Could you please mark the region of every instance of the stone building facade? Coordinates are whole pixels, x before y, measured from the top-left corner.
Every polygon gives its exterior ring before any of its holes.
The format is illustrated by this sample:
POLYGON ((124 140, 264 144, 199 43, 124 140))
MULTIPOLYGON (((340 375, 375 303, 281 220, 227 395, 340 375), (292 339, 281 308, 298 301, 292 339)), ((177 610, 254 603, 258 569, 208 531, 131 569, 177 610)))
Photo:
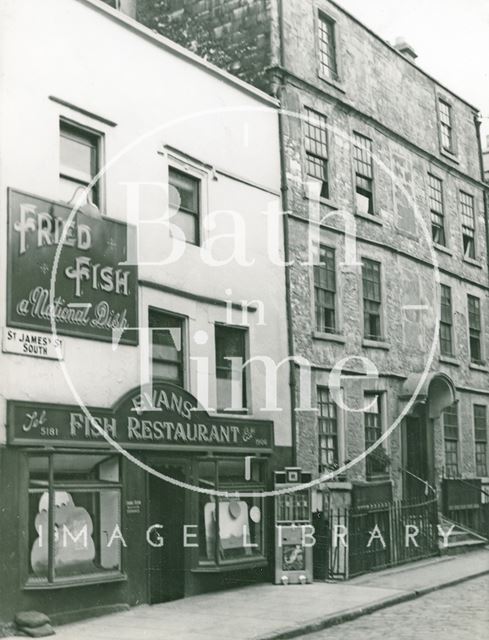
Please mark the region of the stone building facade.
MULTIPOLYGON (((396 497, 408 497, 431 486, 440 492, 446 478, 487 480, 488 473, 489 343, 487 320, 489 312, 485 198, 477 109, 432 77, 417 64, 415 51, 406 43, 389 44, 333 1, 289 0, 188 0, 178 3, 139 0, 138 16, 150 26, 198 51, 200 28, 212 39, 215 48, 202 53, 268 91, 281 100, 282 187, 288 255, 288 295, 292 352, 312 363, 312 411, 301 404, 298 374, 294 377, 296 462, 317 474, 328 473, 349 461, 347 472, 321 487, 384 486, 387 478, 396 497), (339 393, 330 389, 335 363, 343 370, 339 393), (365 449, 387 431, 390 435, 365 459, 365 449), (309 260, 311 239, 321 246, 320 259, 309 260), (232 58, 223 62, 223 52, 232 58)), ((327 490, 318 492, 318 506, 332 494, 327 490)))

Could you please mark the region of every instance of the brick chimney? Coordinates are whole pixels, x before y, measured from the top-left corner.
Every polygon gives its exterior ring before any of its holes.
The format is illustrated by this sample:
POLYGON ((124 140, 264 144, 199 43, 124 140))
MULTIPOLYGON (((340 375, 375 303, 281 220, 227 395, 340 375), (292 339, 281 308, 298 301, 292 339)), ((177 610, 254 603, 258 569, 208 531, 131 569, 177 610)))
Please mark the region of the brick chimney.
POLYGON ((407 58, 414 62, 418 57, 413 47, 404 39, 404 38, 400 37, 395 40, 394 48, 407 58))

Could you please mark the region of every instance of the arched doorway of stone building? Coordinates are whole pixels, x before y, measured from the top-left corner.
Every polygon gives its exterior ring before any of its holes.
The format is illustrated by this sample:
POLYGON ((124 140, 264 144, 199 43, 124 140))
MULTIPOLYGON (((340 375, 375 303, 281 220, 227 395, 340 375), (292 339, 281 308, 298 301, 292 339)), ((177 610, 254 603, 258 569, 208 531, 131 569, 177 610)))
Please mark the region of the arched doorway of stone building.
MULTIPOLYGON (((426 379, 422 385, 410 410, 403 420, 402 431, 402 449, 403 495, 407 499, 412 499, 427 495, 430 487, 435 487, 436 483, 435 444, 434 430, 435 420, 440 419, 441 415, 446 408, 455 402, 456 397, 454 384, 450 377, 443 373, 432 373, 426 379)), ((404 384, 400 398, 405 404, 411 399, 420 381, 420 374, 411 374, 404 384)))

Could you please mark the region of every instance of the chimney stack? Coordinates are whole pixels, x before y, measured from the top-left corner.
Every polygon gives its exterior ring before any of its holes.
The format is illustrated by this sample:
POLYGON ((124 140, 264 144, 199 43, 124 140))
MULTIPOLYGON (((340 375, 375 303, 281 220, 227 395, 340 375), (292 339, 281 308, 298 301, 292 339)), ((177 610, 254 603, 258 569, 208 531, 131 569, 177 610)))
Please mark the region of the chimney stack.
POLYGON ((137 0, 101 0, 113 8, 119 10, 130 17, 135 19, 137 14, 137 0))
POLYGON ((407 58, 414 62, 418 57, 413 47, 403 38, 399 36, 394 44, 394 48, 407 58))
POLYGON ((135 19, 137 14, 137 0, 119 0, 119 9, 124 13, 130 17, 135 19))

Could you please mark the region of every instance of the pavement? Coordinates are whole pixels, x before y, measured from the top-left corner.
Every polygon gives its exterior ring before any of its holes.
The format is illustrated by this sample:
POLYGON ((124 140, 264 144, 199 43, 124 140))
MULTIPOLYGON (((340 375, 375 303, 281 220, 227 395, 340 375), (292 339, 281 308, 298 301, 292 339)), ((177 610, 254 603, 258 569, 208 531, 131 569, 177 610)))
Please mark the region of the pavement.
POLYGON ((170 603, 150 606, 144 605, 122 612, 55 628, 58 640, 79 640, 84 637, 93 640, 159 640, 165 638, 184 640, 276 640, 296 637, 355 619, 359 617, 489 573, 489 547, 482 550, 456 556, 445 556, 369 574, 344 582, 316 582, 310 585, 278 585, 264 584, 191 597, 170 603))

